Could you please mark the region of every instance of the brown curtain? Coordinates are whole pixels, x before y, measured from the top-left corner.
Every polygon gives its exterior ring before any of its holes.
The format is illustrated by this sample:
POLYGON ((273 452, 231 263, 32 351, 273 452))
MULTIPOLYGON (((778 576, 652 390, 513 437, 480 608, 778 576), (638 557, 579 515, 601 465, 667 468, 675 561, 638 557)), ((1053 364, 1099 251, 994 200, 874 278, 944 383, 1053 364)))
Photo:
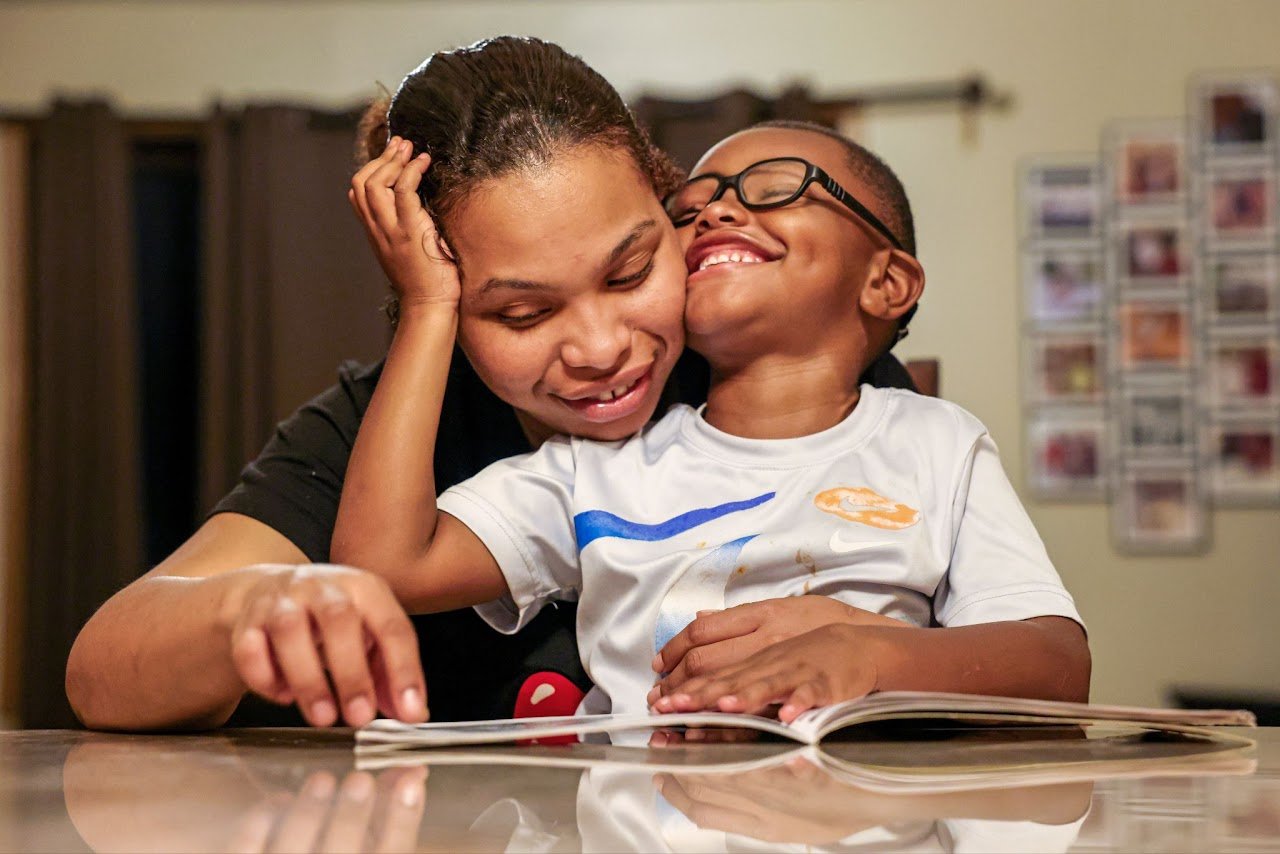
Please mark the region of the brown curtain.
POLYGON ((631 105, 639 121, 649 129, 655 143, 673 156, 682 167, 688 169, 713 145, 733 133, 761 121, 783 119, 826 122, 804 87, 791 87, 774 100, 743 90, 736 90, 711 99, 686 101, 643 96, 631 105))
POLYGON ((75 723, 62 688, 67 654, 77 631, 102 601, 138 574, 143 563, 140 473, 140 431, 136 294, 131 262, 131 202, 127 135, 119 118, 103 103, 61 104, 34 127, 32 174, 34 247, 31 291, 32 389, 31 519, 25 648, 23 658, 22 720, 27 727, 69 726, 75 723))
POLYGON ((261 449, 276 422, 335 381, 337 365, 344 359, 375 360, 384 353, 390 329, 380 309, 387 286, 345 198, 353 171, 356 113, 328 114, 293 107, 259 106, 233 112, 217 111, 207 124, 204 170, 204 260, 202 326, 200 504, 207 510, 234 484, 241 467, 261 449))

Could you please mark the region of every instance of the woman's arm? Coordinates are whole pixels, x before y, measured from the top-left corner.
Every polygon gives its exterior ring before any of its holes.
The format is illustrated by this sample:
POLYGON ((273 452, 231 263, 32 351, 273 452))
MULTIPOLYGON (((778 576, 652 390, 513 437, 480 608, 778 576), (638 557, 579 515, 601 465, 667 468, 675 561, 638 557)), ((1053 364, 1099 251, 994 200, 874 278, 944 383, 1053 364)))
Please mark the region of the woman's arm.
POLYGON ((400 297, 399 321, 379 381, 359 431, 345 477, 331 549, 331 560, 369 570, 386 579, 400 601, 412 610, 445 610, 496 599, 507 591, 504 577, 488 550, 468 528, 437 510, 434 474, 434 455, 446 382, 457 333, 460 286, 456 265, 432 254, 437 247, 437 233, 416 192, 430 161, 426 154, 413 158, 410 143, 393 137, 383 154, 362 168, 353 179, 350 198, 382 266, 400 297))
POLYGON ((253 518, 225 512, 210 519, 168 559, 109 599, 80 631, 67 662, 66 691, 73 709, 86 726, 99 730, 211 729, 224 723, 250 688, 277 702, 297 702, 313 725, 330 725, 340 717, 323 670, 328 667, 348 722, 358 726, 373 717, 373 706, 412 720, 425 719, 423 679, 412 624, 378 578, 339 568, 296 566, 307 559, 287 538, 253 518), (326 648, 317 651, 310 621, 319 626, 326 648), (365 715, 360 699, 371 706, 365 715), (365 632, 374 644, 366 648, 365 632))

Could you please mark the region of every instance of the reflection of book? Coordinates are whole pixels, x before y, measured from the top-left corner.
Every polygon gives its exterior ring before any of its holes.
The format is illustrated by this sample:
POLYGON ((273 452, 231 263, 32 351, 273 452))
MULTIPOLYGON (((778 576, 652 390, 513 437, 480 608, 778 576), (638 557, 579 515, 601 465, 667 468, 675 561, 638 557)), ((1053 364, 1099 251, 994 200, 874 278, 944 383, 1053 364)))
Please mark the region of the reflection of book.
POLYGON ((1095 705, 958 694, 903 692, 886 692, 805 712, 789 725, 764 716, 708 712, 656 715, 601 715, 451 723, 408 724, 380 719, 360 729, 356 735, 358 746, 380 744, 425 747, 527 741, 573 735, 612 734, 679 727, 742 728, 813 745, 838 730, 866 723, 903 720, 947 721, 965 725, 991 725, 1062 723, 1087 724, 1103 722, 1125 723, 1149 729, 1212 737, 1207 727, 1222 725, 1255 726, 1254 715, 1245 711, 1193 711, 1095 705))
POLYGON ((554 768, 618 768, 657 774, 747 774, 803 761, 846 783, 871 792, 917 794, 1047 785, 1084 781, 1143 777, 1237 775, 1253 773, 1257 762, 1247 754, 1253 742, 1232 734, 1206 739, 1183 733, 1163 734, 1110 729, 1100 736, 1086 736, 1079 727, 1053 725, 1015 729, 945 729, 878 732, 869 739, 792 747, 769 742, 741 743, 731 745, 691 744, 655 749, 579 743, 570 750, 559 747, 469 746, 414 750, 401 746, 361 744, 357 749, 356 768, 369 771, 414 765, 523 766, 554 768))

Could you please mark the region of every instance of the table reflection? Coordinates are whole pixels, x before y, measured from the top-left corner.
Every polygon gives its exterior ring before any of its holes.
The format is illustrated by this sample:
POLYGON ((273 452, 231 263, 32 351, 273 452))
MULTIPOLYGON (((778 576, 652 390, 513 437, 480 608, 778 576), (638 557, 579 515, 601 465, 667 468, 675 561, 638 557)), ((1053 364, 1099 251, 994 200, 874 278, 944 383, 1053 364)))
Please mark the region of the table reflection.
POLYGON ((776 744, 691 744, 669 737, 661 750, 602 745, 353 753, 349 734, 254 736, 242 734, 152 738, 84 734, 66 754, 62 778, 67 814, 87 846, 96 851, 712 851, 801 850, 812 851, 1113 850, 1253 847, 1280 834, 1280 779, 1253 775, 1255 760, 1237 747, 1182 740, 1153 740, 1130 736, 1094 740, 1061 728, 1052 732, 945 734, 926 740, 879 736, 815 749, 776 744))

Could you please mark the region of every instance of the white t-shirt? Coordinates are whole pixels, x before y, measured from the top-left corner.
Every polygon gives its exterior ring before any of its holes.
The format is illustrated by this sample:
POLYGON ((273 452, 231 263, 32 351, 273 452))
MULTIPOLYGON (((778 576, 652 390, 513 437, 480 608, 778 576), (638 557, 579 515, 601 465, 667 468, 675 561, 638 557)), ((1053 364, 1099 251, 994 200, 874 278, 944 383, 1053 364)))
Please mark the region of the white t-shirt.
POLYGON ((748 440, 714 429, 691 407, 679 406, 632 438, 611 443, 556 437, 529 455, 497 462, 441 495, 438 506, 467 525, 487 546, 507 579, 511 595, 476 609, 496 630, 517 631, 550 600, 578 600, 578 651, 596 687, 583 702, 583 713, 645 713, 645 697, 656 678, 649 665, 656 651, 701 611, 784 596, 819 594, 921 626, 954 626, 1055 615, 1082 622, 1002 468, 995 445, 981 422, 954 404, 908 392, 863 386, 856 408, 842 423, 816 434, 788 440, 748 440))

